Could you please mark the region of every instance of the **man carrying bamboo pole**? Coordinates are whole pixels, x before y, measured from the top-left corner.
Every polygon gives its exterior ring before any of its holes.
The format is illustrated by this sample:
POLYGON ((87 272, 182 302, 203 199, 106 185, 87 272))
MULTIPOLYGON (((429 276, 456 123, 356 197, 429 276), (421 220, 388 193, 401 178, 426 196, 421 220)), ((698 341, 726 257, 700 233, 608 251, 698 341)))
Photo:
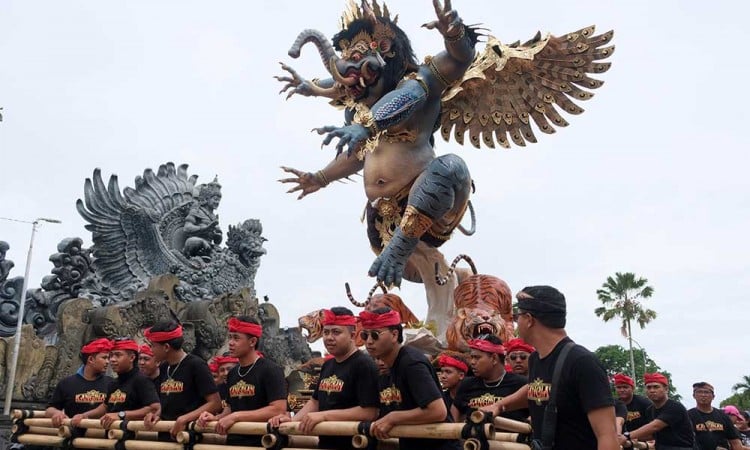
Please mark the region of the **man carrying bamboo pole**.
MULTIPOLYGON (((491 405, 505 397, 513 394, 527 384, 526 378, 505 370, 505 349, 500 338, 494 335, 486 334, 469 341, 468 345, 470 349, 470 364, 475 376, 464 379, 459 386, 451 412, 456 421, 461 421, 473 411, 485 406, 491 405)), ((519 421, 526 421, 530 415, 527 407, 513 411, 502 412, 500 416, 519 421)))
POLYGON ((227 444, 261 447, 261 436, 255 436, 226 433, 237 422, 265 422, 287 410, 287 396, 286 383, 282 368, 272 361, 259 355, 257 350, 263 327, 253 318, 247 316, 231 317, 228 322, 229 334, 229 350, 231 355, 239 359, 239 364, 227 375, 226 392, 227 405, 221 413, 216 415, 208 411, 203 412, 198 420, 199 426, 205 426, 207 422, 218 421, 214 431, 220 434, 227 434, 227 444))
MULTIPOLYGON (((372 311, 363 311, 358 315, 362 326, 361 338, 365 341, 367 350, 373 357, 381 359, 390 369, 390 376, 384 380, 381 377, 380 396, 381 407, 392 410, 371 424, 371 434, 380 440, 388 439, 390 430, 396 425, 417 425, 451 421, 444 403, 436 373, 426 356, 415 348, 402 346, 403 340, 403 331, 400 315, 386 306, 372 311)), ((399 445, 400 450, 418 450, 427 449, 444 450, 460 448, 458 440, 444 440, 413 438, 400 438, 399 445)))
POLYGON ((566 316, 566 303, 564 295, 551 286, 535 286, 523 288, 517 295, 517 310, 514 314, 520 337, 537 349, 529 359, 529 384, 515 393, 483 409, 497 415, 501 412, 529 407, 532 422, 534 439, 540 442, 545 435, 545 425, 554 427, 553 443, 547 443, 555 449, 605 450, 619 450, 619 445, 616 437, 614 403, 607 374, 594 354, 583 347, 572 343, 565 330, 566 316), (553 386, 553 377, 557 363, 565 347, 569 347, 569 352, 562 362, 559 381, 553 386), (545 414, 553 394, 558 412, 545 421, 545 414))
POLYGON ((60 427, 65 419, 86 412, 95 408, 105 400, 109 384, 113 381, 111 377, 104 375, 108 365, 109 353, 113 345, 109 339, 101 338, 89 342, 81 348, 79 356, 83 364, 76 373, 63 379, 57 385, 45 413, 46 417, 51 418, 53 427, 60 427))
POLYGON ((106 400, 94 409, 83 413, 77 414, 71 419, 71 424, 77 427, 82 419, 101 418, 102 427, 107 428, 116 420, 141 420, 150 412, 158 412, 160 408, 159 400, 152 381, 140 373, 136 363, 139 347, 137 343, 129 338, 121 338, 114 341, 109 357, 110 364, 117 377, 110 385, 106 395, 106 400))
MULTIPOLYGON (((377 367, 370 356, 358 350, 355 341, 356 320, 351 310, 343 307, 336 307, 324 311, 323 324, 323 335, 325 348, 333 357, 323 363, 317 384, 311 398, 293 418, 286 414, 276 416, 269 421, 275 428, 282 422, 299 421, 302 433, 310 433, 317 424, 323 421, 371 421, 377 418, 379 405, 378 392, 378 378, 377 367)), ((351 437, 320 436, 318 448, 340 450, 353 449, 351 437)))
POLYGON ((161 361, 158 389, 161 402, 161 410, 159 414, 150 414, 143 420, 149 428, 161 419, 175 422, 169 433, 159 433, 159 440, 175 439, 178 433, 185 430, 187 424, 198 419, 203 412, 218 412, 221 408, 221 401, 206 362, 198 356, 186 353, 182 347, 184 342, 182 326, 174 321, 163 321, 144 331, 144 336, 149 340, 156 359, 161 361))

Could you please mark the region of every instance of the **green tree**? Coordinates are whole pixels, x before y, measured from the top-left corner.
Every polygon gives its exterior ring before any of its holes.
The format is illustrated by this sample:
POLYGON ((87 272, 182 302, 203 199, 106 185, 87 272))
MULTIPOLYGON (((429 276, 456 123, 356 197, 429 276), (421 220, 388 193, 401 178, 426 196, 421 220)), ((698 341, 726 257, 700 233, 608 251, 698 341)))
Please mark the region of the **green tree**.
MULTIPOLYGON (((610 345, 597 348, 594 352, 601 362, 610 378, 619 373, 627 373, 630 366, 630 354, 626 349, 619 345, 610 345)), ((664 374, 667 378, 671 380, 671 374, 660 367, 648 356, 647 352, 642 349, 636 349, 633 353, 635 357, 635 366, 637 373, 641 374, 641 377, 635 379, 638 393, 644 394, 642 373, 658 372, 664 374)), ((670 398, 680 402, 682 398, 674 387, 670 382, 668 393, 670 398)))
POLYGON ((720 402, 720 406, 733 405, 742 410, 750 409, 750 375, 744 375, 739 383, 737 383, 732 387, 733 395, 720 402))
POLYGON ((621 319, 621 334, 628 339, 629 343, 631 378, 636 378, 631 322, 636 321, 642 330, 646 325, 656 318, 656 312, 650 309, 644 308, 639 299, 650 298, 654 291, 653 287, 647 285, 648 280, 642 277, 638 277, 632 272, 623 273, 617 272, 614 278, 610 276, 600 289, 596 291, 598 298, 604 305, 595 309, 595 314, 606 322, 616 318, 621 319))

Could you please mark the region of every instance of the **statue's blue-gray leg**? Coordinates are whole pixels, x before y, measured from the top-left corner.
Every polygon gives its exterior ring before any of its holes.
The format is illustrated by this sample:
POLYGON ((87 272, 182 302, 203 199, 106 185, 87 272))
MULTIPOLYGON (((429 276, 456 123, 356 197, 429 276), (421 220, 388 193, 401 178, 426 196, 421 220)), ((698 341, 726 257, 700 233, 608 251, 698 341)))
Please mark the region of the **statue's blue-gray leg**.
POLYGON ((465 201, 468 197, 471 187, 471 180, 468 168, 461 158, 452 154, 447 154, 433 160, 415 182, 410 192, 407 206, 400 225, 389 243, 371 266, 369 274, 388 285, 400 285, 405 264, 417 245, 421 236, 431 227, 434 221, 440 219, 453 208, 457 201, 465 201))

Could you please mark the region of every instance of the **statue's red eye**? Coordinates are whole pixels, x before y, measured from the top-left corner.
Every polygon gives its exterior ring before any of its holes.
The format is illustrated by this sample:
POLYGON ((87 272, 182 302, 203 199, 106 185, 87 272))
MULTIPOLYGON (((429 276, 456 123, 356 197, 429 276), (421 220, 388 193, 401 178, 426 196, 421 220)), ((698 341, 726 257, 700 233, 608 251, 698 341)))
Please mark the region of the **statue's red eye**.
POLYGON ((359 61, 362 57, 363 56, 359 53, 354 53, 351 55, 351 59, 355 61, 359 61))

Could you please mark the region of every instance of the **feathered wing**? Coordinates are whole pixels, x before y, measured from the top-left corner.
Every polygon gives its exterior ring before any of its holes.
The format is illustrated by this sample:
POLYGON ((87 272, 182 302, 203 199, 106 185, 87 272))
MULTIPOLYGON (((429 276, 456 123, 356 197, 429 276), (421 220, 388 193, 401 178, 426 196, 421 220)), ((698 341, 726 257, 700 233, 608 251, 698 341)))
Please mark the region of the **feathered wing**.
POLYGON ((539 35, 522 45, 516 43, 506 47, 490 35, 483 53, 477 56, 461 81, 446 92, 443 97, 441 125, 441 135, 448 141, 452 130, 456 142, 463 144, 464 134, 468 131, 471 144, 479 149, 481 143, 495 149, 495 142, 508 149, 511 141, 520 146, 525 146, 527 142, 537 142, 531 124, 532 120, 543 133, 555 133, 554 126, 565 127, 569 123, 556 111, 555 104, 570 114, 579 114, 585 111, 571 100, 589 100, 594 94, 581 88, 596 89, 604 83, 587 75, 606 72, 612 63, 599 62, 614 53, 614 46, 605 47, 613 37, 613 30, 594 37, 594 25, 561 37, 548 35, 543 38, 539 35))
POLYGON ((123 197, 120 191, 117 175, 112 175, 106 188, 103 182, 100 169, 95 170, 92 178, 85 181, 84 200, 77 200, 77 210, 88 223, 85 228, 92 232, 94 262, 92 266, 101 286, 115 295, 140 280, 145 283, 149 278, 169 272, 170 266, 181 263, 163 237, 164 217, 177 207, 191 201, 196 177, 187 177, 187 165, 182 165, 177 168, 170 162, 159 167, 157 175, 149 169, 135 180, 135 189, 125 188, 123 197))

